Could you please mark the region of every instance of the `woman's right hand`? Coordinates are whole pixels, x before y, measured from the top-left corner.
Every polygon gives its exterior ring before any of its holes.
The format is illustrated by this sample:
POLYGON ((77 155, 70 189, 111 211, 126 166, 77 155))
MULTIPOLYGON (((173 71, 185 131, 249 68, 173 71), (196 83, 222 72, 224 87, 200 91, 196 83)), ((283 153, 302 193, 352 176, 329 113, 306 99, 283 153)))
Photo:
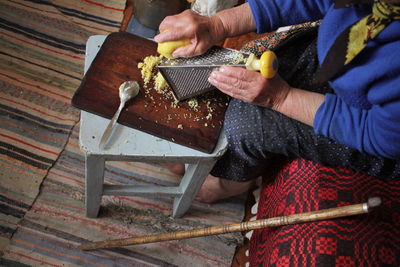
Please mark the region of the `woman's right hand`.
POLYGON ((173 57, 189 57, 202 54, 208 50, 211 46, 225 38, 225 30, 222 22, 217 16, 209 17, 203 16, 196 14, 190 10, 188 10, 176 15, 166 17, 161 23, 159 27, 160 33, 153 38, 157 43, 168 41, 181 40, 185 39, 189 40, 191 44, 178 48, 173 53, 173 57))

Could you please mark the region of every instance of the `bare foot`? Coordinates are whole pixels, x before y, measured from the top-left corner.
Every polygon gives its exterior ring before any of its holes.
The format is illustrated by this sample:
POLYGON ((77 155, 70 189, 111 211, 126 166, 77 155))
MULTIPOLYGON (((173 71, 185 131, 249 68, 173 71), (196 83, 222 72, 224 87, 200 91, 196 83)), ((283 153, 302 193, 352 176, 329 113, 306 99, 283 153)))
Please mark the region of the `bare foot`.
POLYGON ((184 164, 176 163, 161 163, 162 166, 166 168, 173 173, 177 174, 182 175, 185 173, 185 166, 184 164))
POLYGON ((195 200, 205 203, 212 203, 216 201, 234 196, 239 195, 246 192, 255 184, 255 180, 252 180, 244 182, 238 182, 225 179, 218 178, 209 174, 206 179, 196 197, 195 196, 195 200))

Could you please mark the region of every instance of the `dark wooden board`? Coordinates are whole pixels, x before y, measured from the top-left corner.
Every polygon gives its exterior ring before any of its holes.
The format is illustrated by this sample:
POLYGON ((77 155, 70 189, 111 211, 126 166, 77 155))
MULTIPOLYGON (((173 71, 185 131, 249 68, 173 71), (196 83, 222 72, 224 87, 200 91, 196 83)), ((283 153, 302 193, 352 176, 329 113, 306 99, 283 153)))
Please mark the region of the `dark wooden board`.
POLYGON ((157 56, 157 44, 147 39, 125 32, 111 33, 106 39, 83 79, 80 86, 74 95, 72 101, 72 105, 80 109, 111 119, 119 105, 118 89, 121 83, 127 80, 137 80, 142 88, 138 96, 128 102, 121 114, 118 122, 126 126, 144 131, 158 137, 208 153, 212 152, 218 140, 229 98, 216 90, 196 98, 198 105, 196 109, 190 106, 188 100, 179 102, 177 106, 173 104, 174 100, 170 93, 171 89, 167 88, 168 94, 161 94, 153 89, 153 83, 148 84, 147 90, 143 88, 143 82, 138 63, 143 62, 144 58, 151 55, 157 56))

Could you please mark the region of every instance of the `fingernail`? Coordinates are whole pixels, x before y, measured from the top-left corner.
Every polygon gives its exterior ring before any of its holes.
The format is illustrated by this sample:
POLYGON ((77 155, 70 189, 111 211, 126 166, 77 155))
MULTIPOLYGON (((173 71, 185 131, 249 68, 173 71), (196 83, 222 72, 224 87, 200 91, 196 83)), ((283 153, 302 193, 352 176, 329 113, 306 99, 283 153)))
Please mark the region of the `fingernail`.
POLYGON ((184 56, 180 53, 178 52, 173 52, 172 55, 174 58, 179 58, 184 56))

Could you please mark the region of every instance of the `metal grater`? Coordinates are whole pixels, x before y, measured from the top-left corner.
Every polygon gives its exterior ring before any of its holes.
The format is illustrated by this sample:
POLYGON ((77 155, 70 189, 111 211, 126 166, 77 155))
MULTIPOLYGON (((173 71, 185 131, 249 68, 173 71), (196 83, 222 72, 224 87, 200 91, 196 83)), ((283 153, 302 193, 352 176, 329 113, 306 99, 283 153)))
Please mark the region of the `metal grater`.
POLYGON ((214 46, 208 50, 205 54, 189 58, 181 58, 172 60, 168 60, 162 63, 158 66, 159 70, 173 91, 177 100, 182 100, 202 94, 216 88, 208 82, 208 78, 214 68, 219 67, 224 65, 245 66, 246 59, 249 57, 249 54, 243 53, 236 50, 228 49, 222 47, 214 46))

